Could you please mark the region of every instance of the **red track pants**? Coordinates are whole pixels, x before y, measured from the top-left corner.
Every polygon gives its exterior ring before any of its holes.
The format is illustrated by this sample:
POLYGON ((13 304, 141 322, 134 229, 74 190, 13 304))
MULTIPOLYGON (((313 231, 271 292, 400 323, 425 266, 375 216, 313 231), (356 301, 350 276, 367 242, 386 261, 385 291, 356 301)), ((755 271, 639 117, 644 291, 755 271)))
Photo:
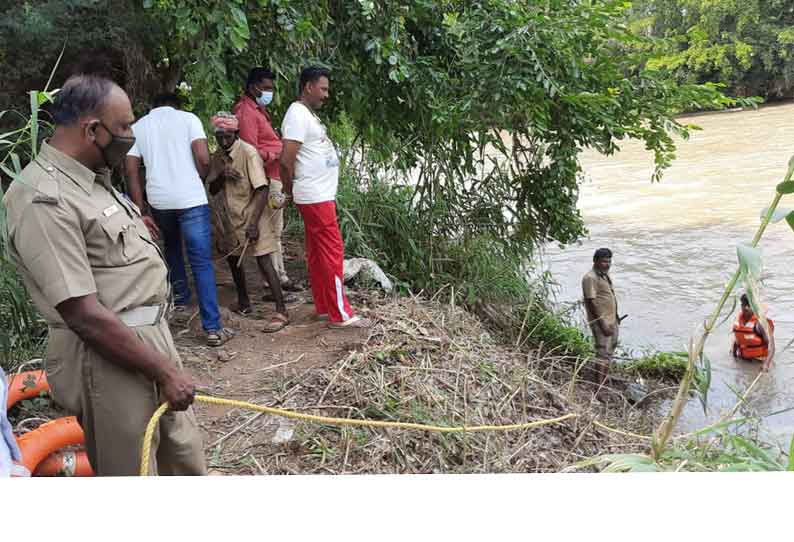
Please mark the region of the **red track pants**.
POLYGON ((328 314, 330 322, 341 322, 349 320, 354 314, 344 293, 343 274, 344 247, 337 221, 335 200, 312 204, 297 204, 298 209, 303 218, 305 227, 305 245, 307 262, 316 314, 328 314))

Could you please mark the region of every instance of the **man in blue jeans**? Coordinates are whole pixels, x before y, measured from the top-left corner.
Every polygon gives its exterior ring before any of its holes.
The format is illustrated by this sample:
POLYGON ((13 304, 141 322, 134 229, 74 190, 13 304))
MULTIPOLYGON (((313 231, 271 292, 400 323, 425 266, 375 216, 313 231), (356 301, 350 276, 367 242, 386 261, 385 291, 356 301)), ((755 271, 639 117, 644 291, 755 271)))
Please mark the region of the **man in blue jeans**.
POLYGON ((234 336, 231 330, 222 327, 218 305, 215 273, 212 260, 211 225, 207 198, 203 183, 208 173, 210 161, 207 139, 201 122, 196 115, 180 110, 180 100, 175 94, 162 94, 155 99, 152 110, 131 126, 137 141, 127 154, 126 168, 130 197, 143 213, 143 220, 155 239, 163 238, 176 310, 182 310, 189 304, 191 295, 185 268, 182 246, 184 242, 197 290, 201 318, 209 346, 219 346, 234 336), (151 216, 146 211, 140 172, 141 162, 146 166, 146 199, 151 209, 151 216))

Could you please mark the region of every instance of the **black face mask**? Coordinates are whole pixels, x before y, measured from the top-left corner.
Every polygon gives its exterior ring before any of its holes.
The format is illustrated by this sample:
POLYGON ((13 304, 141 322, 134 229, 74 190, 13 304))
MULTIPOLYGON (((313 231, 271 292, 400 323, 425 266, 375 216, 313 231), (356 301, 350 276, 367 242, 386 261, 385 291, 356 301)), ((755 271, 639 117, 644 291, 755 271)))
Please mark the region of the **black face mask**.
POLYGON ((135 143, 136 137, 128 137, 115 135, 105 124, 100 121, 100 125, 111 135, 111 141, 103 147, 98 144, 94 140, 94 143, 99 149, 106 165, 111 169, 119 165, 124 159, 129 151, 135 143))

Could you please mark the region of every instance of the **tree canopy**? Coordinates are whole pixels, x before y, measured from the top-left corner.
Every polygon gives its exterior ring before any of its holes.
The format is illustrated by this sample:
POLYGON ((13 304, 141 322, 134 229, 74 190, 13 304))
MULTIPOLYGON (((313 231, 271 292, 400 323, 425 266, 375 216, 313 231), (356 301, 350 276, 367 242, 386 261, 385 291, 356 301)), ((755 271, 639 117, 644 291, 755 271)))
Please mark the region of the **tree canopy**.
MULTIPOLYGON (((416 185, 414 204, 438 219, 428 226, 428 234, 448 237, 486 234, 520 247, 547 241, 572 242, 584 232, 576 206, 580 176, 578 153, 587 146, 611 154, 624 138, 640 138, 655 155, 657 179, 674 155, 674 136, 688 133, 673 117, 679 111, 723 107, 734 103, 710 85, 679 84, 648 68, 648 53, 661 45, 624 25, 630 4, 617 0, 548 0, 543 2, 502 0, 324 0, 154 0, 132 1, 48 0, 40 2, 9 2, 12 16, 4 21, 2 46, 24 51, 24 61, 7 52, 4 61, 28 83, 38 69, 44 82, 65 38, 69 58, 91 57, 91 50, 108 55, 109 74, 127 87, 140 110, 156 90, 173 89, 182 81, 193 110, 203 118, 231 105, 240 92, 245 74, 252 65, 268 65, 277 73, 279 89, 273 108, 277 118, 296 93, 297 76, 301 67, 314 62, 332 69, 332 103, 324 114, 333 125, 345 124, 348 137, 342 144, 357 147, 371 159, 416 185)), ((62 68, 57 75, 61 82, 70 72, 62 68)))
POLYGON ((632 6, 630 19, 632 29, 639 33, 659 38, 651 43, 649 50, 651 57, 647 64, 649 68, 668 71, 678 82, 695 83, 711 81, 725 83, 731 92, 743 96, 759 95, 774 98, 790 97, 794 86, 794 0, 639 0, 632 6))

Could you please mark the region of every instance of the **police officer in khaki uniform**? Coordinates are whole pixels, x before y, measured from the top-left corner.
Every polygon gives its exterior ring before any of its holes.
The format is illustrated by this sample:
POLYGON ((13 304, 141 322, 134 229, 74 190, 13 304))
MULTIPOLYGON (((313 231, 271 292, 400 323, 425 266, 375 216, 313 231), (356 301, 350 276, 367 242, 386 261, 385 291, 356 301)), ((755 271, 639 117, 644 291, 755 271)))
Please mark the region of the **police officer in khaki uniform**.
POLYGON ((176 475, 203 475, 206 471, 202 440, 191 407, 195 388, 191 378, 184 373, 164 316, 169 296, 166 265, 137 208, 111 186, 108 168, 119 164, 134 141, 130 125, 135 121, 127 94, 110 80, 83 75, 70 78, 56 97, 54 106, 55 132, 3 198, 8 211, 9 249, 36 306, 50 326, 45 369, 54 400, 77 417, 85 433, 85 443, 91 464, 98 475, 134 475, 138 473, 142 438, 147 422, 162 400, 168 401, 173 409, 162 418, 152 449, 153 473, 176 475))
POLYGON ((607 247, 596 250, 593 259, 593 268, 582 278, 582 288, 588 323, 593 334, 596 352, 596 367, 599 385, 603 385, 608 377, 609 367, 618 341, 620 318, 618 317, 617 300, 609 272, 611 265, 612 252, 607 247))

